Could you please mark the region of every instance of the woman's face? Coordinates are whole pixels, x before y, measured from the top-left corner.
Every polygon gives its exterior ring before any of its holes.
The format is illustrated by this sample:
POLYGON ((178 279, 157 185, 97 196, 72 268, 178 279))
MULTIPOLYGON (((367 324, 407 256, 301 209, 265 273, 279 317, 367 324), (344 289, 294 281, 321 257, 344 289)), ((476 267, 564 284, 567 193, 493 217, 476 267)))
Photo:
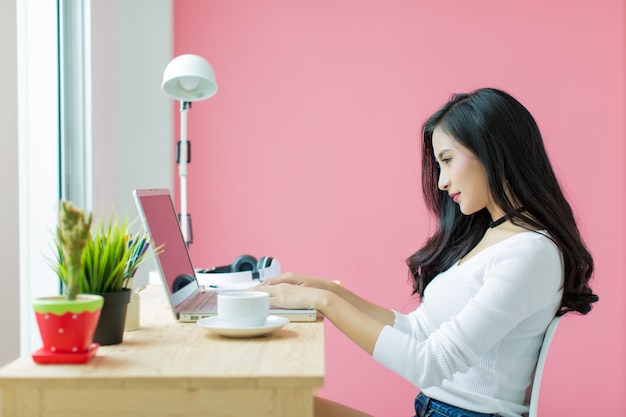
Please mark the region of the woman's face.
POLYGON ((438 186, 440 190, 448 192, 449 196, 458 204, 462 213, 468 215, 475 213, 486 207, 490 212, 492 219, 500 217, 503 213, 495 204, 489 188, 486 171, 483 165, 473 153, 463 146, 455 139, 444 132, 441 128, 437 127, 433 132, 432 141, 434 156, 440 168, 438 186))

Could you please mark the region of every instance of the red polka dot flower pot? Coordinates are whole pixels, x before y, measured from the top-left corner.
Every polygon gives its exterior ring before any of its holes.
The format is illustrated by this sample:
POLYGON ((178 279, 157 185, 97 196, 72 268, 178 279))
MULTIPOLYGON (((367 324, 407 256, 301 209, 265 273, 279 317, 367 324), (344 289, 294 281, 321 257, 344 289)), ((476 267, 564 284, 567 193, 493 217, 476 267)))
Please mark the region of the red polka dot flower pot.
POLYGON ((65 296, 44 297, 36 299, 32 302, 43 344, 43 347, 33 354, 33 359, 38 363, 83 363, 92 358, 98 345, 92 342, 104 300, 102 296, 93 294, 79 294, 75 300, 67 300, 65 296))

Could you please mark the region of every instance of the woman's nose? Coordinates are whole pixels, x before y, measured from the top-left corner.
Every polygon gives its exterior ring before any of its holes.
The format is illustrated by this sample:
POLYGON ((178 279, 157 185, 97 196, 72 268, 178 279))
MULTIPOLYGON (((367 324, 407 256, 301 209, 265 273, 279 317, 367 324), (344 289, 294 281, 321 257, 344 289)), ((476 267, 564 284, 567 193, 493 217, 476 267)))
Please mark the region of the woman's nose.
POLYGON ((449 186, 449 180, 447 176, 446 176, 441 172, 440 171, 438 182, 438 187, 440 190, 445 191, 449 186))

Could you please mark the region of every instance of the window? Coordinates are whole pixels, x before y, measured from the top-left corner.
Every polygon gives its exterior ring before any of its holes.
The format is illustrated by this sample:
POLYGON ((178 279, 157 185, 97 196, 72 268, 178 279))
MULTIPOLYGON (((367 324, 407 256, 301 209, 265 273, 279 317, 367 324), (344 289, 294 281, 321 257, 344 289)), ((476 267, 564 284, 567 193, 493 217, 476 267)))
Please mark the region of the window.
POLYGON ((131 193, 134 188, 172 188, 174 172, 173 149, 173 110, 176 105, 161 92, 160 85, 163 70, 172 57, 172 0, 56 0, 17 0, 18 56, 19 171, 20 279, 21 353, 25 355, 40 347, 40 339, 31 306, 31 298, 58 293, 58 282, 45 257, 51 255, 51 237, 57 222, 58 200, 63 196, 99 215, 98 210, 114 207, 119 214, 136 215, 131 193), (92 12, 99 19, 91 19, 92 12))

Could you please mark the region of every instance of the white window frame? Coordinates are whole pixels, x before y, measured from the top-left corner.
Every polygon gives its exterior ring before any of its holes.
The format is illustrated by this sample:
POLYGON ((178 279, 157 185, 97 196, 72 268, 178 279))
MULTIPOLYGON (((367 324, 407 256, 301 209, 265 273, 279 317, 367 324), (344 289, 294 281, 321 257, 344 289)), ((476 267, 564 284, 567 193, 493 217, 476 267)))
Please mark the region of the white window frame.
POLYGON ((59 12, 59 57, 60 85, 59 92, 60 154, 60 183, 61 197, 88 211, 93 211, 93 197, 92 114, 91 5, 91 0, 57 0, 59 12))

